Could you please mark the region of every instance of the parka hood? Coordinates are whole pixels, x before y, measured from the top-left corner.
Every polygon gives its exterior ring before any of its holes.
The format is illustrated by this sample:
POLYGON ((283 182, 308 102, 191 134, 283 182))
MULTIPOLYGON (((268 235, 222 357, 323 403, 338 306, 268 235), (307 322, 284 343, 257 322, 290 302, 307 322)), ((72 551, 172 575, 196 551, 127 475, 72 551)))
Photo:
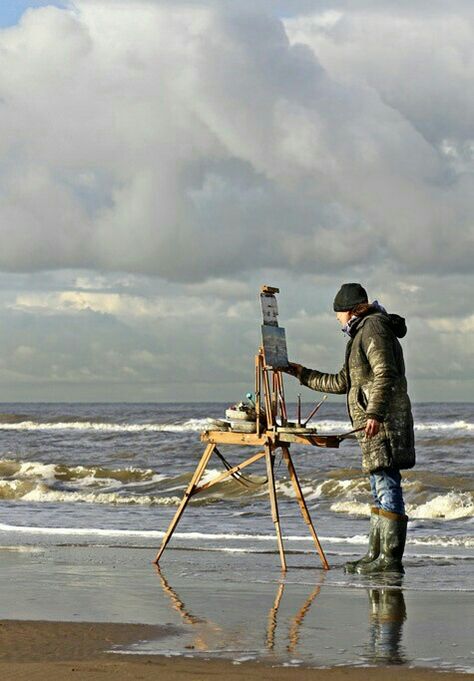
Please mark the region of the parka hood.
POLYGON ((375 307, 371 306, 364 314, 354 320, 354 322, 351 326, 349 335, 353 337, 361 325, 361 324, 366 318, 376 314, 380 320, 388 324, 397 338, 401 338, 405 337, 407 330, 406 322, 404 318, 396 314, 390 314, 375 307))
POLYGON ((407 330, 406 322, 404 318, 396 314, 388 314, 388 318, 393 331, 395 335, 399 338, 405 337, 407 330))

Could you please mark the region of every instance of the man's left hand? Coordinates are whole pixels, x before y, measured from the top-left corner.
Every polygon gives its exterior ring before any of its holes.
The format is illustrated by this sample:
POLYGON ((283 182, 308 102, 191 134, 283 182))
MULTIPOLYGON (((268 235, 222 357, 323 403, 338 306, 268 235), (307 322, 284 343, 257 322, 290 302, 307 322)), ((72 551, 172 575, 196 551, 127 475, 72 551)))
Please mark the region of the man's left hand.
POLYGON ((379 432, 380 428, 380 422, 375 419, 369 418, 367 421, 365 430, 365 434, 366 438, 371 438, 375 436, 379 432))
POLYGON ((299 378, 304 367, 300 364, 292 362, 289 362, 287 367, 285 367, 281 369, 282 371, 298 378, 299 378))

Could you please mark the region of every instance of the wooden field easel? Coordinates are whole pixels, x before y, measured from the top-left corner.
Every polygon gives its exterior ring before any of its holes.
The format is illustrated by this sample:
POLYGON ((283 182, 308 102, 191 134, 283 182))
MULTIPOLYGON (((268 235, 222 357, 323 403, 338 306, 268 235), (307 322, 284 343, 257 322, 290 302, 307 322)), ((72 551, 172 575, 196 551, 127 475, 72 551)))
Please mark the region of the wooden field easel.
MULTIPOLYGON (((200 492, 207 490, 231 476, 240 482, 239 477, 240 471, 265 457, 272 518, 275 528, 282 569, 286 571, 287 567, 280 522, 275 484, 274 467, 276 450, 281 449, 301 513, 312 537, 324 570, 328 570, 329 566, 312 521, 290 453, 290 443, 320 447, 338 448, 341 441, 348 435, 320 435, 302 427, 289 428, 285 398, 282 371, 274 369, 266 364, 262 346, 255 358, 255 396, 256 428, 254 433, 246 433, 231 431, 206 431, 201 434, 201 440, 208 444, 196 468, 175 514, 166 532, 154 563, 158 563, 191 498, 200 492), (237 465, 230 467, 207 482, 199 484, 213 453, 220 454, 217 445, 251 446, 260 450, 237 465)), ((279 291, 270 287, 263 287, 262 291, 279 291)))

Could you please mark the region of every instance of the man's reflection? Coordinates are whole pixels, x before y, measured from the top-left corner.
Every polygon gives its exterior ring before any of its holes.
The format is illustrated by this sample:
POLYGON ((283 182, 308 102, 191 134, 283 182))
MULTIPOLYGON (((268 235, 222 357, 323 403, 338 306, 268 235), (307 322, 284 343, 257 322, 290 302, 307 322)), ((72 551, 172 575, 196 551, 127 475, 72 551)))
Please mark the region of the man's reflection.
POLYGON ((402 589, 386 588, 371 588, 368 592, 371 610, 370 615, 370 635, 366 650, 366 655, 369 662, 373 664, 386 664, 395 665, 404 664, 406 661, 402 645, 403 624, 406 618, 406 607, 402 589))

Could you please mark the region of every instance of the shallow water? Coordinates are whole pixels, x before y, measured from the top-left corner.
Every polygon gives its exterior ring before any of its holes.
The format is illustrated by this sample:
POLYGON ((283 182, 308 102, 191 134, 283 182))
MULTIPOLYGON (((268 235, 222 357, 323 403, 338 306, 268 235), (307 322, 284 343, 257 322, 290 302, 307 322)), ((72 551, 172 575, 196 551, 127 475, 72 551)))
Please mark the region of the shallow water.
MULTIPOLYGON (((262 659, 272 664, 290 666, 377 665, 418 666, 473 672, 474 593, 470 592, 434 591, 429 588, 429 571, 424 590, 419 589, 412 578, 413 568, 401 579, 394 575, 370 579, 355 576, 347 577, 336 566, 328 574, 308 555, 289 555, 289 572, 282 577, 275 553, 237 555, 173 549, 166 553, 158 571, 150 563, 153 550, 70 545, 0 549, 3 581, 10 586, 1 593, 0 618, 67 621, 132 622, 171 625, 178 633, 113 650, 118 653, 180 655, 229 658, 236 663, 251 659, 262 659)), ((435 564, 431 570, 442 572, 444 566, 435 564)))

